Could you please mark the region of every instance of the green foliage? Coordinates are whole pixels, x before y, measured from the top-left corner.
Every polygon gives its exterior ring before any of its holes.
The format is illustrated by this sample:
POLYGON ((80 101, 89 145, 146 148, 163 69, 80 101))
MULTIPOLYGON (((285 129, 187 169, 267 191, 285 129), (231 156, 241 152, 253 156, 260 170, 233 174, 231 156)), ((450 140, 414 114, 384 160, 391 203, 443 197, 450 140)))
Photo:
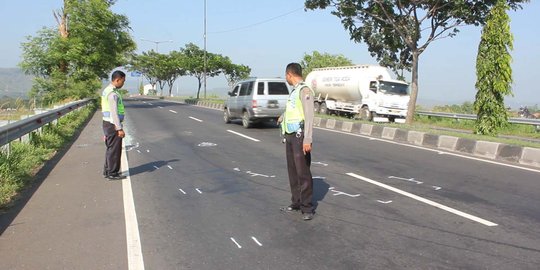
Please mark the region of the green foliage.
POLYGON ((72 138, 77 129, 89 118, 96 109, 96 105, 94 104, 73 112, 59 119, 57 125, 47 125, 43 127, 41 134, 33 133, 31 137, 30 143, 23 143, 17 142, 11 143, 9 157, 6 152, 0 151, 0 208, 4 207, 10 203, 14 196, 30 183, 35 170, 51 157, 53 153, 59 149, 72 138))
POLYGON ((76 99, 94 96, 96 90, 101 86, 100 79, 106 78, 110 70, 125 63, 127 58, 136 47, 128 32, 129 24, 127 17, 113 13, 110 9, 114 1, 88 0, 79 1, 67 0, 64 3, 64 12, 67 16, 68 26, 68 35, 62 37, 59 32, 52 28, 42 28, 35 37, 27 37, 27 41, 22 44, 23 60, 19 65, 27 74, 37 75, 31 93, 33 97, 41 97, 47 101, 53 102, 68 98, 76 99))
POLYGON ((461 105, 458 105, 454 104, 454 105, 434 106, 433 109, 434 112, 444 112, 450 113, 471 114, 475 114, 474 107, 473 109, 473 104, 470 102, 465 102, 461 105))
MULTIPOLYGON (((490 10, 499 0, 476 1, 456 0, 434 1, 430 0, 408 1, 354 0, 305 0, 306 9, 324 9, 328 7, 336 8, 331 13, 340 19, 345 29, 349 31, 352 40, 366 43, 371 54, 376 57, 381 65, 389 67, 399 74, 398 70, 407 69, 412 70, 411 89, 411 101, 408 108, 407 123, 411 123, 413 118, 418 94, 418 67, 419 57, 433 41, 447 37, 453 37, 459 32, 458 27, 464 25, 483 25, 490 10)), ((514 9, 520 8, 522 3, 528 2, 528 0, 508 0, 509 6, 514 9)))
POLYGON ((317 51, 313 51, 311 55, 305 53, 301 62, 300 63, 302 67, 303 75, 304 79, 313 69, 317 68, 332 67, 349 66, 353 65, 351 60, 342 55, 334 55, 327 53, 321 53, 317 51))
POLYGON ((229 88, 233 88, 235 84, 244 79, 248 78, 251 72, 251 68, 248 66, 235 64, 231 61, 229 57, 224 57, 222 64, 222 71, 228 83, 229 88))
POLYGON ((476 62, 477 78, 476 86, 477 90, 476 99, 474 104, 474 108, 477 113, 478 117, 475 128, 476 133, 486 135, 496 135, 500 129, 508 124, 508 113, 504 104, 504 96, 512 94, 511 87, 512 80, 511 57, 510 52, 513 48, 513 37, 509 26, 510 19, 506 12, 508 5, 503 1, 498 1, 497 5, 492 9, 487 19, 487 22, 483 29, 476 62))

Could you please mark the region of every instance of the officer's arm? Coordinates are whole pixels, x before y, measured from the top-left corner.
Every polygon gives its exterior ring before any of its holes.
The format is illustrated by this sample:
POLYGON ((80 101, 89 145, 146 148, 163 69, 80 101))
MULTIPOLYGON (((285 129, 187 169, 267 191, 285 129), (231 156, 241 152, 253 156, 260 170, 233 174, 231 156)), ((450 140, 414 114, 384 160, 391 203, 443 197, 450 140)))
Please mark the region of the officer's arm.
POLYGON ((301 88, 301 100, 303 108, 304 114, 304 139, 303 144, 311 144, 312 142, 313 127, 314 111, 314 107, 313 96, 311 90, 307 87, 301 88))
POLYGON ((118 116, 118 109, 117 105, 118 101, 118 97, 116 93, 113 92, 108 95, 109 106, 110 108, 110 116, 114 125, 116 130, 120 130, 123 129, 122 125, 118 116))

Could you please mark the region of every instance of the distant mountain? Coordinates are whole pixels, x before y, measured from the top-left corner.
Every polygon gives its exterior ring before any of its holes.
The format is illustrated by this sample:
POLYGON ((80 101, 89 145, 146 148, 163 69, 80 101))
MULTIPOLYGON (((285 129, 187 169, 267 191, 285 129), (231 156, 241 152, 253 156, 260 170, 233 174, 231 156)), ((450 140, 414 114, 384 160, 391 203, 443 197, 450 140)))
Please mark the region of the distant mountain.
POLYGON ((27 97, 28 94, 32 86, 33 76, 25 75, 21 69, 17 68, 0 68, 0 96, 19 97, 27 97))

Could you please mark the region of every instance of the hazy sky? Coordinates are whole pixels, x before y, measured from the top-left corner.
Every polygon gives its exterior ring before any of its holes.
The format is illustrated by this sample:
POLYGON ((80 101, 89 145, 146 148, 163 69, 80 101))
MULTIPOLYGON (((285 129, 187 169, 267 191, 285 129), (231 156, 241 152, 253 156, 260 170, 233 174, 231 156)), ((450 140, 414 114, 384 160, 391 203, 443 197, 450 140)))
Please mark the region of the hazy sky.
MULTIPOLYGON (((329 10, 303 11, 303 0, 207 0, 207 51, 228 56, 236 63, 251 66, 253 76, 284 76, 284 68, 287 63, 301 60, 304 54, 316 51, 344 55, 357 64, 376 64, 375 59, 370 56, 365 45, 352 42, 337 17, 331 15, 329 10)), ((155 49, 157 44, 140 39, 159 41, 173 40, 173 43, 159 43, 159 52, 165 53, 180 48, 191 41, 203 48, 204 0, 181 1, 175 0, 118 0, 113 8, 115 12, 128 16, 131 23, 132 35, 138 46, 137 52, 155 49)), ((420 57, 419 72, 419 98, 454 103, 474 100, 475 68, 476 55, 481 32, 481 27, 467 26, 455 37, 443 39, 432 43, 420 57)), ((511 29, 514 35, 513 68, 514 83, 513 88, 515 96, 506 100, 512 104, 540 104, 540 84, 536 81, 540 76, 540 21, 540 1, 534 0, 518 12, 510 11, 511 29)), ((39 28, 55 26, 52 10, 60 8, 63 0, 0 0, 0 37, 0 67, 15 67, 21 60, 20 45, 28 35, 35 35, 39 28)), ((197 80, 192 77, 183 77, 178 81, 181 94, 195 94, 197 80)), ((227 84, 223 77, 208 79, 208 89, 225 88, 227 84)))

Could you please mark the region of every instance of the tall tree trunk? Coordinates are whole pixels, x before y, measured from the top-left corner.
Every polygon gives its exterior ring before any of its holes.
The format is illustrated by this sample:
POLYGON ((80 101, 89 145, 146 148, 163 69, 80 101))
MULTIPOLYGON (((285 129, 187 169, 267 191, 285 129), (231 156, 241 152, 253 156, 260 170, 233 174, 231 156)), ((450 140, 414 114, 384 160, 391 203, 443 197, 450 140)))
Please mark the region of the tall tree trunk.
POLYGON ((198 78, 198 89, 197 94, 197 98, 198 100, 200 96, 201 82, 201 78, 198 78))
POLYGON ((418 65, 420 52, 419 54, 418 50, 413 50, 412 54, 413 58, 412 65, 412 76, 410 100, 408 106, 406 121, 407 124, 412 124, 414 118, 418 93, 418 65))

